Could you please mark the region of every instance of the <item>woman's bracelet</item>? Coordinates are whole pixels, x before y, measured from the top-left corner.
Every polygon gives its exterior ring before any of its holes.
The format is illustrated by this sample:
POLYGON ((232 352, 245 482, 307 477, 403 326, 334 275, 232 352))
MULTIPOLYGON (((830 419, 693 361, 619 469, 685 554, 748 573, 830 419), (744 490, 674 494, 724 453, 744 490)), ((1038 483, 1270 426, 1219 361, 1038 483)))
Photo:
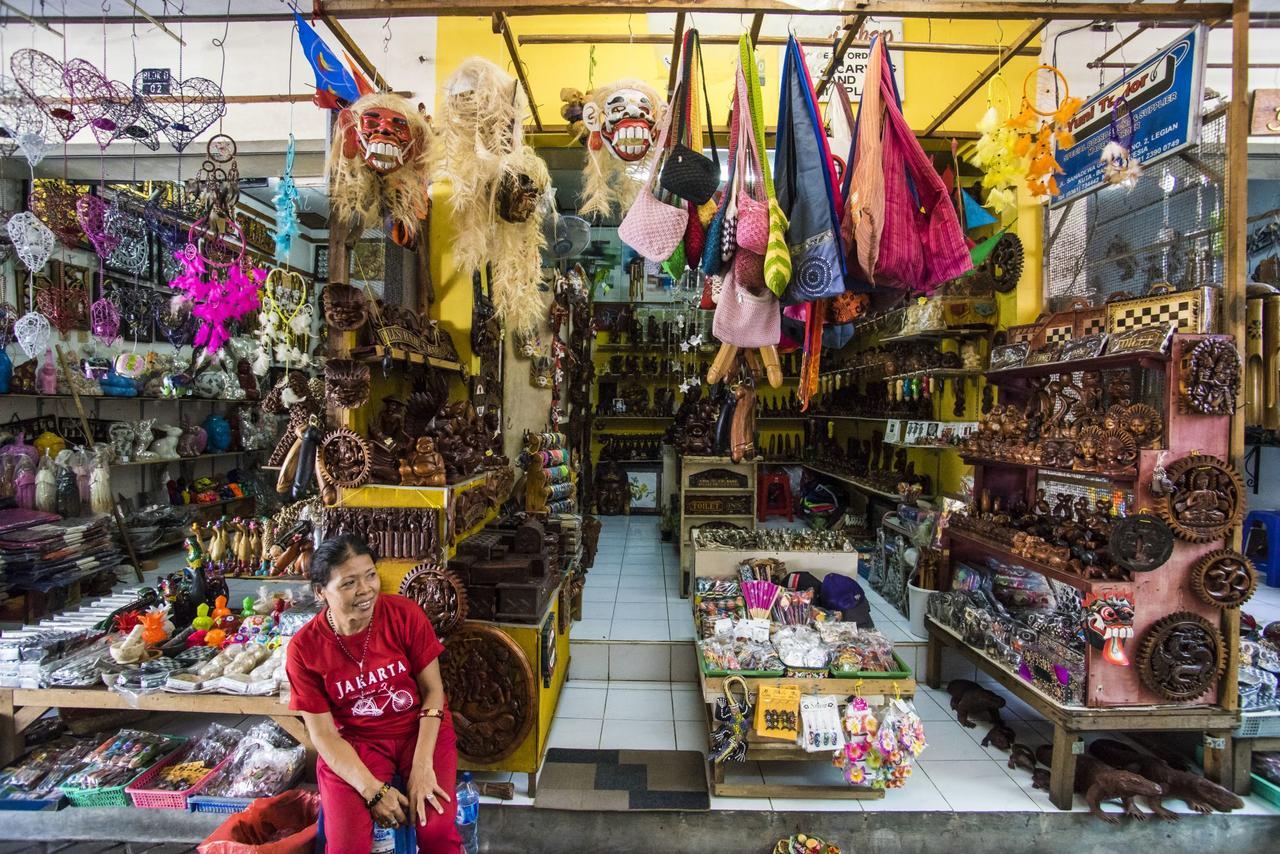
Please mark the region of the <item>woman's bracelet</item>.
POLYGON ((436 718, 443 721, 444 713, 442 709, 436 708, 425 708, 425 707, 420 710, 419 719, 430 718, 436 718))
POLYGON ((381 801, 385 794, 389 791, 391 787, 389 783, 383 783, 383 784, 376 794, 370 799, 366 801, 366 807, 371 810, 374 807, 381 801))

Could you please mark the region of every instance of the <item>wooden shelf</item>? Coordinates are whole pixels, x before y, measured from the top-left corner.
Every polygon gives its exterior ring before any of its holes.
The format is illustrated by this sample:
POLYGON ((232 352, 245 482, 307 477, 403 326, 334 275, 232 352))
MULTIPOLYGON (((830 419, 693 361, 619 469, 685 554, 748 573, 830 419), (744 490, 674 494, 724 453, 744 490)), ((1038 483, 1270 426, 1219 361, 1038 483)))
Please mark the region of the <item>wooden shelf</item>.
POLYGON ((595 420, 631 420, 642 421, 671 420, 675 416, 661 415, 594 415, 595 420))
POLYGON ((962 462, 968 465, 994 466, 1034 470, 1050 474, 1096 479, 1118 482, 1134 482, 1137 478, 1137 471, 1113 472, 1068 469, 1040 466, 1035 464, 967 456, 962 456, 962 462))
POLYGON ((936 330, 926 330, 884 337, 879 340, 881 344, 921 341, 934 341, 987 336, 993 331, 988 325, 980 327, 961 327, 936 330))
POLYGON ((861 416, 839 415, 809 414, 805 417, 812 419, 840 421, 841 420, 875 422, 886 422, 892 419, 899 419, 908 420, 915 416, 861 416))
POLYGON ((1008 547, 974 534, 948 527, 944 535, 954 542, 965 544, 998 559, 1020 565, 1080 590, 1087 591, 1097 584, 1112 587, 1129 583, 1123 581, 1087 579, 1069 571, 1053 567, 1030 558, 1019 555, 1011 551, 1008 547))
POLYGON ((915 443, 893 442, 884 441, 883 444, 907 449, 930 450, 959 450, 959 446, 950 444, 925 444, 915 443))
MULTIPOLYGON (((194 396, 168 397, 149 395, 141 395, 125 396, 101 394, 97 395, 85 394, 80 396, 82 402, 116 401, 121 402, 149 401, 165 401, 181 403, 186 402, 228 403, 257 405, 261 400, 214 398, 209 398, 194 396)), ((9 398, 55 400, 72 400, 74 396, 70 394, 40 394, 6 393, 0 395, 0 401, 9 398)))
MULTIPOLYGON (((803 463, 804 466, 820 474, 828 476, 851 485, 864 492, 891 500, 898 501, 903 497, 897 493, 891 493, 869 483, 849 475, 834 472, 812 463, 803 463)), ((933 499, 933 495, 921 495, 917 497, 926 500, 933 499)))
POLYGON ((414 365, 428 365, 449 371, 462 373, 463 369, 461 364, 457 362, 428 356, 412 351, 401 348, 393 347, 389 348, 382 345, 372 345, 368 347, 360 348, 360 352, 353 352, 352 357, 358 361, 369 363, 380 363, 389 351, 392 360, 414 365))
POLYGON ((266 451, 268 449, 260 449, 249 451, 232 451, 198 455, 193 457, 182 457, 139 460, 112 463, 111 468, 159 465, 173 463, 186 463, 242 456, 266 451))
POLYGON ((958 368, 931 368, 904 373, 887 375, 882 379, 886 382, 901 381, 899 380, 931 377, 942 378, 965 378, 982 376, 983 371, 958 368))
POLYGON ((1133 367, 1148 369, 1165 367, 1170 357, 1166 354, 1158 352, 1135 352, 1101 356, 1093 358, 1028 366, 1022 366, 1000 370, 990 370, 985 373, 988 380, 995 383, 1015 381, 1056 374, 1106 370, 1133 367))

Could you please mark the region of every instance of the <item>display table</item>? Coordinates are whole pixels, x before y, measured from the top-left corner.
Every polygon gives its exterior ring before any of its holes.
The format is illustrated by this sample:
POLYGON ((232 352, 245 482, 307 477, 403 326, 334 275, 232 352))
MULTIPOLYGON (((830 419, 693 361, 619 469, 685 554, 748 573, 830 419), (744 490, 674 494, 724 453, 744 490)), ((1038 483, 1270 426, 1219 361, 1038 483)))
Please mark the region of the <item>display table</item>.
MULTIPOLYGON (((1092 732, 1177 731, 1204 732, 1207 737, 1224 738, 1239 724, 1239 713, 1211 706, 1161 705, 1116 707, 1091 707, 1063 705, 1007 669, 1002 663, 969 645, 958 634, 927 616, 925 620, 929 636, 927 677, 930 688, 941 688, 941 658, 943 647, 953 648, 1015 696, 1033 708, 1054 726, 1049 789, 1050 799, 1060 810, 1072 809, 1076 756, 1084 753, 1083 734, 1092 732)), ((1217 778, 1210 768, 1205 769, 1210 778, 1227 786, 1231 780, 1217 778)))
MULTIPOLYGON (((750 693, 755 696, 762 685, 799 685, 802 694, 821 694, 845 697, 862 696, 872 705, 880 705, 890 698, 914 698, 917 682, 909 675, 904 678, 852 678, 744 677, 750 693)), ((740 797, 769 797, 784 789, 787 797, 804 797, 826 799, 881 799, 885 790, 868 787, 787 784, 731 783, 725 782, 725 764, 707 761, 709 787, 713 795, 740 797)), ((820 579, 833 572, 857 579, 858 554, 854 552, 810 551, 775 551, 766 556, 785 562, 789 570, 806 571, 820 579)), ((693 577, 734 577, 739 563, 762 556, 762 551, 705 547, 694 540, 693 577)), ((831 751, 808 752, 793 743, 759 738, 752 732, 748 735, 747 761, 811 761, 830 764, 831 751)), ((705 674, 699 655, 699 686, 705 705, 706 719, 710 732, 716 725, 711 714, 715 703, 724 696, 723 683, 725 677, 705 674)), ((696 603, 692 609, 695 637, 698 635, 696 603)))
POLYGON ((0 765, 7 764, 23 752, 23 731, 52 708, 135 710, 153 712, 176 712, 206 715, 268 716, 308 749, 308 759, 314 759, 314 751, 299 712, 289 709, 287 694, 271 696, 242 696, 227 694, 185 694, 162 692, 139 695, 135 701, 104 688, 0 689, 0 765))

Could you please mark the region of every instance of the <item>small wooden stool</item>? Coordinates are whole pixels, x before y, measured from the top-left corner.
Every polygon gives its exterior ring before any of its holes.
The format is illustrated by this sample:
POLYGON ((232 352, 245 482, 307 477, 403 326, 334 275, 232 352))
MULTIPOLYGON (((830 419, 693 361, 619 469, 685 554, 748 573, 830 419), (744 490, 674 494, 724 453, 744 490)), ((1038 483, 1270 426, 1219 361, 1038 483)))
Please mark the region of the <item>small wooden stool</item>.
POLYGON ((790 477, 784 469, 776 469, 758 474, 757 497, 757 520, 764 523, 770 515, 785 515, 789 522, 794 520, 793 496, 791 490, 790 477), (777 487, 777 500, 772 500, 771 487, 777 487))

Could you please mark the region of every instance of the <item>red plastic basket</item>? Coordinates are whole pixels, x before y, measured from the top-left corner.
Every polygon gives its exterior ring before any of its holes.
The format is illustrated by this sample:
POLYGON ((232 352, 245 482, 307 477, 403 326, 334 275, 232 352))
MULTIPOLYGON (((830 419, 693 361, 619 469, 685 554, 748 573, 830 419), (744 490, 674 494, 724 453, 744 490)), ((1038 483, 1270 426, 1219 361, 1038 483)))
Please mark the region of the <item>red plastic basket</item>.
POLYGON ((187 798, 201 788, 210 776, 230 760, 230 753, 213 769, 192 786, 184 790, 161 790, 147 788, 166 767, 185 758, 186 751, 179 750, 155 766, 124 789, 136 808, 187 810, 187 798))

